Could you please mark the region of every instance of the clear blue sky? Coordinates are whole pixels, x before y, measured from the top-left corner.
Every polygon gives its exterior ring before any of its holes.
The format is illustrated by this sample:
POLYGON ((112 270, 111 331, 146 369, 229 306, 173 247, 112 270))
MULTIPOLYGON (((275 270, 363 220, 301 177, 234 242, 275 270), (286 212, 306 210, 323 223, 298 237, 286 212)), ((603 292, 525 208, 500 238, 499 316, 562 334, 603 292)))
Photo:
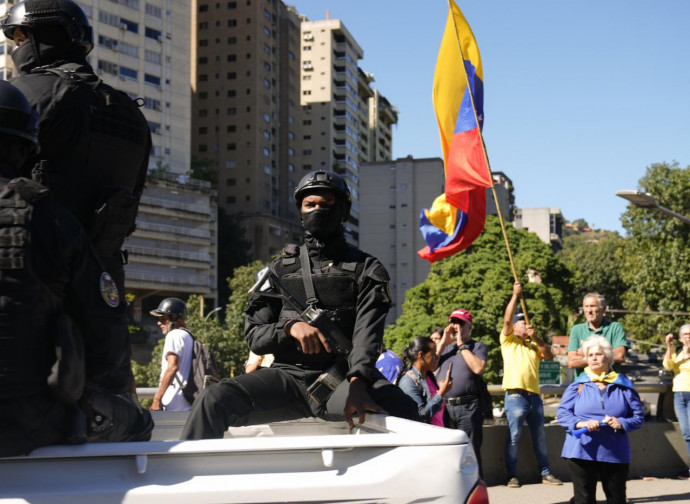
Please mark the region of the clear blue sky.
MULTIPOLYGON (((558 207, 568 221, 583 218, 597 228, 623 231, 619 218, 627 202, 615 196, 617 189, 637 189, 637 182, 651 163, 676 161, 683 167, 690 165, 690 0, 587 0, 571 1, 539 0, 457 0, 473 31, 481 52, 484 67, 485 111, 484 135, 493 171, 503 171, 513 180, 518 207, 558 207)), ((311 20, 325 19, 327 9, 332 19, 341 19, 365 52, 359 66, 375 75, 375 85, 399 110, 399 122, 394 132, 394 157, 438 157, 442 156, 431 96, 434 68, 447 14, 447 0, 286 0, 311 20)))

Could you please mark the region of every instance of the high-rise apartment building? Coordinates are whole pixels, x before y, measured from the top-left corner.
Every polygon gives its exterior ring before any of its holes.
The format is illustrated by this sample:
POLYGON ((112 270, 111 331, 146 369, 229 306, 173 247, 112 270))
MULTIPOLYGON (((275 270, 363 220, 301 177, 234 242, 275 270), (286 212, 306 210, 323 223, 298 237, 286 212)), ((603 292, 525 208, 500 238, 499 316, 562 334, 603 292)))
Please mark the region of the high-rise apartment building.
POLYGON ((544 207, 542 208, 521 208, 516 211, 515 227, 525 229, 536 234, 545 243, 549 244, 555 252, 563 248, 562 229, 565 221, 559 208, 552 208, 544 207))
MULTIPOLYGON (((423 209, 429 208, 437 196, 443 193, 445 182, 443 161, 439 158, 415 159, 410 156, 392 161, 363 164, 360 171, 360 201, 362 215, 366 216, 360 224, 360 248, 380 259, 391 276, 390 288, 394 304, 387 317, 387 324, 394 322, 402 313, 402 305, 406 291, 425 280, 430 270, 430 264, 418 256, 417 251, 425 247, 426 243, 419 229, 420 214, 423 209)), ((504 219, 512 222, 512 181, 502 172, 494 172, 495 187, 504 219)), ((492 191, 489 187, 486 191, 487 203, 487 214, 497 214, 492 191)))
POLYGON ((195 0, 193 4, 192 31, 197 42, 192 73, 192 99, 194 114, 192 121, 193 157, 209 163, 219 172, 219 205, 231 214, 241 213, 247 240, 252 243, 251 257, 266 260, 279 252, 287 241, 295 240, 301 231, 292 193, 302 174, 301 108, 299 102, 299 79, 300 19, 294 10, 275 0, 232 1, 220 3, 208 0, 195 0))
POLYGON ((360 69, 358 63, 363 56, 363 51, 342 21, 329 19, 316 21, 304 20, 301 25, 302 44, 301 51, 301 103, 304 107, 304 130, 305 134, 304 169, 329 169, 340 173, 347 181, 353 196, 353 205, 350 219, 346 226, 348 240, 356 245, 359 241, 360 206, 359 201, 359 172, 361 163, 386 160, 392 158, 392 125, 397 123, 397 111, 376 89, 372 88, 373 76, 360 69))

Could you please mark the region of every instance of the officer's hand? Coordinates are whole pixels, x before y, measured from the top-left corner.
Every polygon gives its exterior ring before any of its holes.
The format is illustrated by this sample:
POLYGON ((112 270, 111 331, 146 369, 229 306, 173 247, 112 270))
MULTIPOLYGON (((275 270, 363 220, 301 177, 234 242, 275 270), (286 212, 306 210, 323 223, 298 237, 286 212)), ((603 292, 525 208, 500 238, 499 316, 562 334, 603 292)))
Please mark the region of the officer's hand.
POLYGON ((349 391, 344 410, 345 417, 351 429, 355 427, 352 414, 357 413, 359 418, 358 422, 359 426, 365 422, 365 411, 370 411, 378 413, 386 414, 388 413, 375 403, 367 391, 367 382, 357 377, 351 379, 349 391))
POLYGON ((149 408, 150 411, 161 411, 162 409, 161 400, 154 397, 154 398, 150 407, 149 408))
POLYGON ((320 353, 324 348, 326 352, 331 352, 331 348, 325 336, 316 328, 305 322, 299 321, 292 324, 289 329, 289 335, 298 341, 304 354, 315 354, 320 353))

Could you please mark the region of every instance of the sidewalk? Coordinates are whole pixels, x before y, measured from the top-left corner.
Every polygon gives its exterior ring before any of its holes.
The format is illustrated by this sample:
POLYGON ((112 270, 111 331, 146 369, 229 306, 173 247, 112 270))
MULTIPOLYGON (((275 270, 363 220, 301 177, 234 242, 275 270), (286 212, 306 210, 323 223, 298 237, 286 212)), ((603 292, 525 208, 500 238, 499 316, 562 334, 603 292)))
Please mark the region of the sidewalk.
MULTIPOLYGON (((569 500, 573 495, 572 483, 567 482, 560 486, 555 486, 544 484, 532 484, 524 485, 520 488, 509 488, 503 485, 492 486, 488 488, 490 504, 514 504, 518 502, 528 502, 538 504, 568 504, 569 500)), ((661 502, 669 504, 687 504, 690 500, 690 480, 658 479, 631 479, 627 484, 627 496, 630 504, 661 502)), ((605 497, 600 484, 597 488, 597 501, 605 504, 605 497)))

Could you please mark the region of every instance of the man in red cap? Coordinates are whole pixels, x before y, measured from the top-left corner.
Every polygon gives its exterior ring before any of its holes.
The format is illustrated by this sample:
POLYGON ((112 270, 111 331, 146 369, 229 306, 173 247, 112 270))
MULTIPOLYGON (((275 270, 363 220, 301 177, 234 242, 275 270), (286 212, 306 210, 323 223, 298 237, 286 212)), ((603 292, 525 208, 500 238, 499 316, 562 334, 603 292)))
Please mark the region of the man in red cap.
POLYGON ((479 399, 481 375, 486 367, 487 355, 487 347, 484 343, 471 339, 472 321, 472 316, 469 311, 462 309, 456 309, 449 316, 449 324, 444 330, 441 340, 436 347, 440 357, 440 369, 439 376, 445 377, 449 369, 451 374, 451 387, 444 399, 447 412, 453 426, 458 429, 465 431, 472 443, 478 461, 480 476, 482 475, 481 453, 483 417, 479 399))

